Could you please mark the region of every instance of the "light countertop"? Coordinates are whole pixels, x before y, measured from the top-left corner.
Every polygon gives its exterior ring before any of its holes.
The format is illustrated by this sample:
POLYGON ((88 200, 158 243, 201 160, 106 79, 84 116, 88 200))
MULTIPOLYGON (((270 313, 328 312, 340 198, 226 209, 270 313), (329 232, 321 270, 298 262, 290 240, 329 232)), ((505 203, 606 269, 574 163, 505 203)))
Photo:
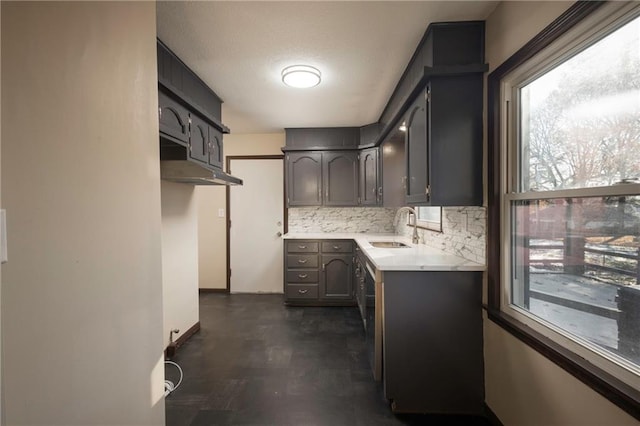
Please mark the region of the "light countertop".
POLYGON ((391 234, 341 233, 289 233, 284 235, 282 239, 347 239, 354 240, 362 251, 378 270, 385 271, 482 271, 486 269, 485 265, 470 261, 458 256, 421 244, 412 244, 410 238, 391 234), (379 248, 371 246, 370 241, 390 241, 401 242, 410 246, 399 248, 379 248))

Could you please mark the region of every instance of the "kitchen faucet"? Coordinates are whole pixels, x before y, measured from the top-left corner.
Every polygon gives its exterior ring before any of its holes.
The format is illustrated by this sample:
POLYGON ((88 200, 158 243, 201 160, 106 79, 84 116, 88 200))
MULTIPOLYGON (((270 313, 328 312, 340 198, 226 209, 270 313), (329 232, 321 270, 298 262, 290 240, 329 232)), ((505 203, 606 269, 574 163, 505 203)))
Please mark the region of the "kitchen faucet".
POLYGON ((419 243, 419 239, 417 231, 417 214, 415 209, 410 207, 404 206, 405 207, 400 207, 397 211, 393 221, 394 225, 398 222, 399 216, 402 212, 407 211, 413 214, 414 216, 413 231, 412 238, 412 242, 413 244, 417 244, 419 243))

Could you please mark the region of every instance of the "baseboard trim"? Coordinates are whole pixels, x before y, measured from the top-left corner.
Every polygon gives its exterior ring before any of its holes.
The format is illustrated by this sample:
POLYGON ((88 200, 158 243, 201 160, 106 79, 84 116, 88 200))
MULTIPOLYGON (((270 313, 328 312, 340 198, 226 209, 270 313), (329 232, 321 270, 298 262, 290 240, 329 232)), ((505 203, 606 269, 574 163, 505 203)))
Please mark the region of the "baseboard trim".
POLYGON ((487 419, 492 426, 504 426, 500 420, 497 416, 486 403, 484 404, 485 410, 485 415, 487 419))
POLYGON ((199 288, 199 294, 214 293, 229 293, 228 289, 224 288, 199 288))
POLYGON ((165 349, 165 359, 170 360, 174 357, 177 350, 185 343, 195 334, 200 331, 201 326, 200 325, 200 321, 199 321, 191 327, 179 337, 173 343, 168 345, 165 349))
POLYGON ((200 326, 200 321, 196 323, 178 338, 175 342, 178 348, 184 344, 190 338, 195 334, 200 331, 201 325, 200 326))

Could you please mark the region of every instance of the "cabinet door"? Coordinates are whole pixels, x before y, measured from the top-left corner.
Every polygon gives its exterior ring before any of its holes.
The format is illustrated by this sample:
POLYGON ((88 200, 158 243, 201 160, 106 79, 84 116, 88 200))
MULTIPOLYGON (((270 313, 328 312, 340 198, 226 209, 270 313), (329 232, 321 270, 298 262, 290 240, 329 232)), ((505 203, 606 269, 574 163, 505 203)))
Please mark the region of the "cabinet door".
POLYGON ((286 167, 287 177, 287 202, 289 206, 318 206, 322 204, 322 154, 317 152, 293 153, 287 155, 286 167))
POLYGON ((378 177, 378 148, 370 148, 362 151, 360 155, 360 197, 361 205, 378 205, 380 200, 378 177))
POLYGON ((189 142, 189 114, 187 109, 161 91, 158 92, 159 108, 159 131, 172 140, 187 146, 189 142))
POLYGON ((223 168, 223 147, 222 132, 211 126, 209 126, 209 150, 208 163, 212 166, 221 169, 223 168))
POLYGON ((353 297, 353 260, 351 255, 322 255, 322 276, 320 288, 320 298, 332 300, 351 300, 353 297))
POLYGON ((358 153, 355 151, 331 151, 323 153, 323 174, 324 206, 356 206, 359 204, 358 195, 358 171, 359 167, 358 158, 358 153))
POLYGON ((197 116, 192 114, 190 118, 190 135, 189 154, 191 158, 204 163, 208 162, 208 142, 209 138, 208 133, 208 124, 197 116))
POLYGON ((406 138, 406 162, 407 166, 406 187, 406 200, 408 204, 425 203, 429 202, 429 149, 428 145, 429 127, 429 104, 427 101, 427 96, 429 89, 427 88, 424 92, 420 94, 408 111, 406 138))

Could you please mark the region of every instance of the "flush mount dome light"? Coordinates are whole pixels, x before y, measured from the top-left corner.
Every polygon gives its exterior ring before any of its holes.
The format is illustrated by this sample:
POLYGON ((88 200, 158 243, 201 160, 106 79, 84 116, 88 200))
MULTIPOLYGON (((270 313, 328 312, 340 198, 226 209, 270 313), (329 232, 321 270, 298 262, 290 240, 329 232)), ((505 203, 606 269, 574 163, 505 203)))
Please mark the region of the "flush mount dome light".
POLYGON ((313 87, 319 84, 321 80, 321 74, 319 70, 311 66, 303 65, 294 65, 284 68, 282 71, 282 82, 288 86, 296 88, 308 88, 313 87))

